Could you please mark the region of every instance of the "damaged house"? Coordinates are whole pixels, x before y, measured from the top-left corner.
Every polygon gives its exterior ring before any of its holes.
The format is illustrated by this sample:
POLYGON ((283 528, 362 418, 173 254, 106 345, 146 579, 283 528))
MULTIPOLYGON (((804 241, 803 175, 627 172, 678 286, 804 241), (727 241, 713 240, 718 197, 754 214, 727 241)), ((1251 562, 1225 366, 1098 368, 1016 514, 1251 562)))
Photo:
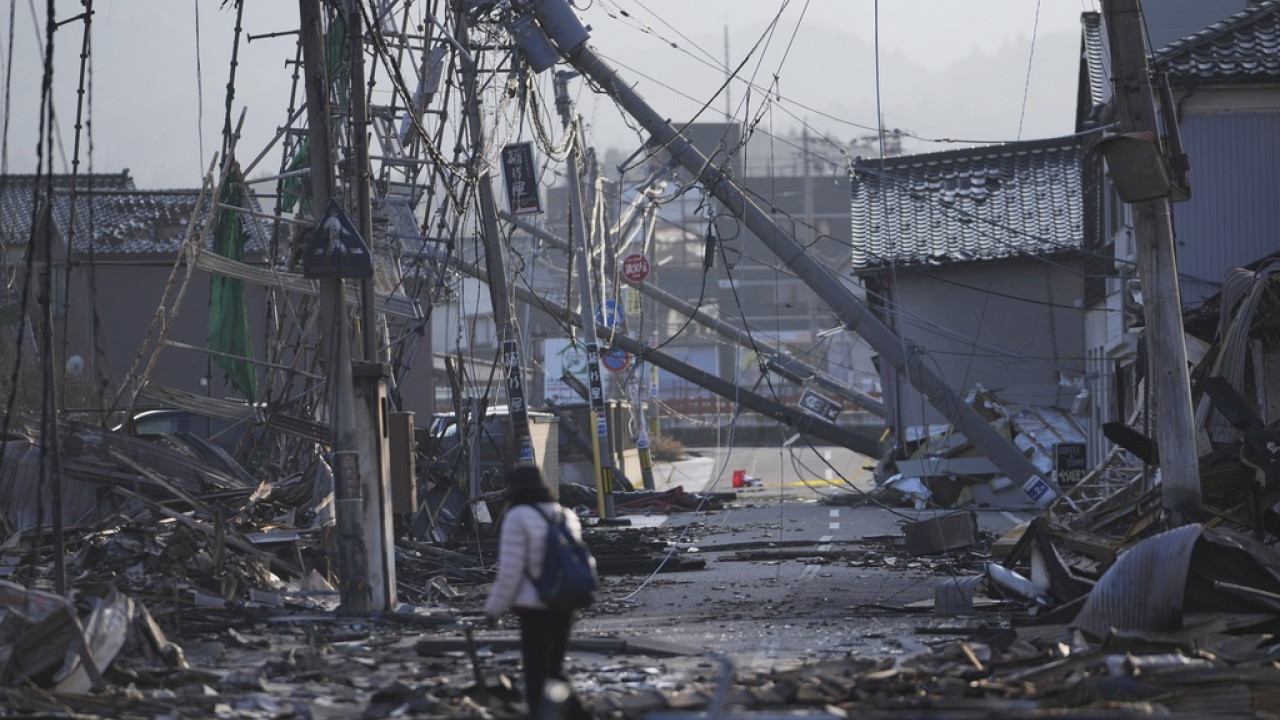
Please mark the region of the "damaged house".
MULTIPOLYGON (((1072 479, 1117 459, 1108 426, 1133 425, 1139 433, 1154 436, 1142 413, 1150 399, 1144 389, 1143 293, 1137 271, 1133 208, 1121 200, 1097 146, 1116 122, 1107 34, 1101 13, 1083 13, 1076 137, 856 163, 853 198, 854 269, 906 341, 929 350, 928 361, 940 370, 953 389, 977 401, 993 422, 1010 422, 1012 436, 1041 468, 1072 479), (1049 437, 1018 431, 1014 417, 1028 408, 1052 408, 1052 426, 1068 428, 1049 437)), ((1187 358, 1193 367, 1193 389, 1200 456, 1240 436, 1204 396, 1203 379, 1219 374, 1268 422, 1275 418, 1274 365, 1264 329, 1243 329, 1266 320, 1265 260, 1273 255, 1280 212, 1271 196, 1280 181, 1280 2, 1163 3, 1146 9, 1164 131, 1174 177, 1191 189, 1174 197, 1171 213, 1183 313, 1202 316, 1187 335, 1187 358), (1241 330, 1227 337, 1232 320, 1241 330)), ((886 399, 904 467, 890 468, 908 474, 983 482, 993 474, 960 440, 945 439, 945 426, 904 380, 885 377, 886 399)), ((1133 477, 1146 451, 1130 456, 1116 479, 1133 477)))
MULTIPOLYGON (((149 373, 151 382, 201 396, 253 395, 229 382, 229 372, 243 372, 239 382, 252 387, 258 378, 248 364, 230 371, 186 348, 218 348, 230 355, 253 356, 252 344, 263 350, 266 291, 257 285, 229 293, 211 273, 190 271, 185 244, 206 221, 213 199, 197 190, 139 190, 126 170, 119 174, 79 175, 74 193, 71 176, 0 175, 0 259, 5 293, 0 293, 0 321, 6 341, 17 340, 28 247, 46 247, 32 241, 32 221, 49 198, 47 251, 51 260, 53 332, 66 354, 58 362, 106 395, 107 405, 130 373, 138 373, 139 350, 147 344, 168 346, 149 373), (219 347, 215 338, 223 331, 237 333, 243 345, 219 347), (229 304, 221 312, 210 302, 214 285, 229 304), (172 302, 179 291, 188 299, 180 308, 172 302)), ((261 263, 271 243, 268 228, 245 213, 242 217, 244 245, 234 250, 245 263, 261 263)), ((26 310, 28 344, 38 324, 36 283, 32 284, 26 310)), ((261 212, 252 193, 241 193, 245 208, 261 212)), ((202 250, 214 251, 213 231, 205 235, 202 250)), ((32 265, 36 281, 42 275, 40 261, 32 265)))
MULTIPOLYGON (((1197 8, 1155 5, 1144 10, 1151 28, 1157 84, 1165 83, 1165 128, 1175 128, 1189 166, 1184 172, 1191 195, 1172 205, 1174 241, 1184 312, 1212 304, 1214 320, 1188 337, 1188 360, 1194 364, 1205 352, 1205 343, 1213 342, 1219 306, 1227 317, 1233 312, 1229 298, 1252 281, 1239 271, 1275 253, 1280 211, 1273 197, 1280 175, 1280 2, 1195 3, 1197 8), (1222 18, 1206 27, 1201 24, 1210 5, 1223 8, 1222 18)), ((1085 152, 1085 244, 1090 253, 1085 290, 1085 335, 1091 464, 1100 462, 1108 451, 1102 428, 1108 422, 1127 422, 1143 409, 1140 381, 1144 373, 1141 282, 1137 277, 1132 210, 1115 193, 1104 163, 1096 153, 1085 152)), ((1109 125, 1115 114, 1107 65, 1110 52, 1102 17, 1094 12, 1082 15, 1083 39, 1077 129, 1083 133, 1109 125)), ((1248 385, 1255 399, 1275 395, 1275 362, 1262 339, 1242 341, 1257 362, 1250 361, 1248 385)), ((1084 135, 1087 150, 1104 136, 1097 132, 1084 135)), ((1197 425, 1213 421, 1203 407, 1197 411, 1197 425)), ((1230 381, 1240 389, 1244 369, 1230 381)), ((1201 436, 1201 454, 1209 448, 1201 436)))
MULTIPOLYGON (((992 420, 1020 416, 1036 427, 1013 432, 1036 445, 1037 461, 1048 474, 1057 445, 1078 446, 1083 437, 1071 413, 1082 388, 1083 217, 1081 199, 1080 151, 1076 139, 1069 137, 860 162, 855 165, 852 185, 853 267, 883 318, 906 342, 928 351, 926 362, 936 368, 954 391, 969 395, 992 420)), ((948 437, 942 416, 904 379, 886 367, 881 370, 889 425, 898 440, 897 469, 905 476, 937 479, 931 490, 955 502, 971 477, 983 483, 997 473, 988 460, 964 449, 964 440, 948 437)))

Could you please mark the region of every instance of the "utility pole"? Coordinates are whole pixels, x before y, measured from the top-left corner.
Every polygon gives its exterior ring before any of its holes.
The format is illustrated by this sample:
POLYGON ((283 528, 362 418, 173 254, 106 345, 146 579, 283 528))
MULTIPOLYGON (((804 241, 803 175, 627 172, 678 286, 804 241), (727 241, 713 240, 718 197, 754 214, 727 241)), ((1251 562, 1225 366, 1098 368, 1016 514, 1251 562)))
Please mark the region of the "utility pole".
MULTIPOLYGON (((333 469, 335 484, 339 585, 341 608, 344 612, 361 614, 371 611, 372 601, 363 528, 361 486, 355 428, 352 359, 343 278, 320 279, 319 309, 322 355, 328 380, 328 402, 332 435, 333 469)), ((308 114, 313 220, 318 220, 334 193, 335 183, 330 141, 331 133, 330 98, 320 4, 312 0, 299 0, 301 40, 308 114)))
MULTIPOLYGON (((511 307, 508 283, 497 218, 497 208, 492 183, 492 175, 485 167, 485 140, 479 94, 478 63, 464 52, 465 78, 465 98, 471 156, 469 165, 477 184, 487 273, 492 280, 489 284, 496 335, 500 343, 500 362, 505 372, 506 390, 517 454, 517 463, 534 465, 535 460, 525 399, 523 363, 518 334, 511 307)), ((456 3, 455 22, 457 40, 462 48, 469 47, 466 3, 456 3)), ((550 483, 557 483, 559 478, 549 478, 550 483)), ((478 447, 472 447, 472 453, 478 452, 478 447)), ((483 418, 477 418, 476 423, 483 423, 483 418)))
POLYGON ((607 93, 651 135, 652 146, 664 148, 760 240, 830 307, 843 326, 863 336, 889 365, 912 381, 912 385, 1034 502, 1045 507, 1057 494, 1022 451, 988 423, 978 411, 963 401, 929 365, 927 357, 909 347, 815 257, 800 244, 767 212, 738 189, 723 169, 712 163, 645 101, 616 71, 587 45, 588 33, 579 24, 566 23, 572 12, 566 0, 537 0, 533 10, 541 22, 544 17, 551 21, 542 24, 563 57, 597 87, 607 93))
MULTIPOLYGON (((374 273, 371 266, 368 276, 360 279, 360 318, 363 362, 353 365, 354 417, 361 483, 362 519, 360 529, 364 537, 366 575, 370 591, 371 609, 389 612, 396 604, 395 540, 390 485, 391 466, 390 423, 386 400, 390 367, 379 359, 379 338, 374 287, 374 273)), ((373 230, 370 183, 367 91, 364 74, 364 42, 363 17, 359 0, 345 0, 347 15, 351 156, 351 185, 357 209, 358 232, 367 243, 372 266, 373 230)))
POLYGON ((568 181, 571 209, 570 221, 571 235, 570 242, 578 265, 577 278, 589 377, 590 402, 597 428, 593 448, 597 479, 598 516, 602 519, 615 517, 613 490, 611 448, 600 367, 600 349, 596 328, 593 295, 591 290, 589 256, 586 245, 588 236, 582 207, 579 168, 581 143, 577 132, 578 125, 566 83, 577 74, 558 70, 555 79, 555 94, 556 104, 566 131, 572 137, 567 162, 568 181))
POLYGON ((1167 158, 1160 144, 1160 132, 1141 8, 1138 0, 1103 0, 1103 5, 1111 52, 1115 102, 1121 142, 1142 152, 1141 161, 1102 149, 1123 200, 1131 202, 1139 277, 1142 283, 1144 315, 1148 340, 1148 383, 1152 383, 1157 412, 1156 428, 1164 507, 1169 525, 1178 526, 1199 520, 1203 512, 1192 406, 1171 218, 1167 158), (1118 175, 1141 164, 1152 170, 1129 198, 1118 175))
MULTIPOLYGON (((360 233, 372 249, 373 233, 370 181, 370 155, 368 143, 368 106, 364 75, 363 18, 358 0, 348 0, 347 26, 349 38, 350 112, 353 170, 353 183, 360 233)), ((362 356, 365 362, 378 362, 378 333, 376 329, 376 303, 373 277, 360 280, 362 356)))

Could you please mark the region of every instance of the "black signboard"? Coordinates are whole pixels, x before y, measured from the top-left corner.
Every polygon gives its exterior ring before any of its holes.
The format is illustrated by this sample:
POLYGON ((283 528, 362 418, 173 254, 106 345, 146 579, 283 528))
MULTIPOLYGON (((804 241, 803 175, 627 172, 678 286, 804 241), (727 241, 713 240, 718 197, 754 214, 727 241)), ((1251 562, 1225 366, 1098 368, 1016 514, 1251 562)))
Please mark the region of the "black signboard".
POLYGON ((1058 484, 1062 487, 1068 487, 1076 484, 1083 478, 1087 471, 1087 446, 1082 443, 1060 443, 1055 446, 1055 471, 1058 484))
POLYGON ((303 258, 303 275, 308 278, 331 279, 364 279, 373 277, 372 259, 367 245, 350 218, 336 199, 331 197, 325 213, 317 224, 303 258))
POLYGON ((514 432, 517 443, 517 456, 520 461, 532 461, 534 456, 524 391, 521 359, 517 342, 513 340, 504 340, 502 346, 502 362, 506 373, 508 404, 514 432))
POLYGON ((841 410, 840 404, 831 399, 809 389, 805 389, 799 403, 801 408, 818 416, 829 422, 835 422, 841 410))
POLYGON ((541 213, 536 167, 534 160, 532 141, 506 145, 501 154, 501 159, 508 201, 508 208, 511 215, 541 213))

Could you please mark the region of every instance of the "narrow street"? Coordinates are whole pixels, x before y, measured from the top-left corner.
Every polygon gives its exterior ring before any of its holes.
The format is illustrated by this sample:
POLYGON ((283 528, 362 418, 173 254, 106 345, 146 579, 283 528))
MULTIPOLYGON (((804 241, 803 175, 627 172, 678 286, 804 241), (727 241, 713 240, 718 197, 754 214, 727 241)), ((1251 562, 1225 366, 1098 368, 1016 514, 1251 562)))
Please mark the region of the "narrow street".
MULTIPOLYGON (((632 519, 636 526, 659 526, 678 553, 706 561, 706 569, 606 579, 605 610, 590 613, 579 625, 579 633, 663 641, 705 654, 699 663, 714 655, 729 659, 738 671, 770 671, 798 664, 856 656, 886 657, 902 651, 897 639, 929 640, 928 627, 955 628, 954 619, 934 617, 931 605, 936 578, 946 571, 939 563, 908 558, 901 548, 901 524, 940 514, 934 511, 840 504, 836 497, 857 497, 857 491, 872 488, 866 458, 838 447, 795 451, 766 448, 737 448, 733 450, 695 449, 691 460, 657 468, 668 484, 683 478, 686 491, 732 491, 737 495, 721 510, 632 519), (744 469, 760 486, 732 489, 732 470, 744 469), (696 474, 705 472, 706 486, 697 487, 696 474), (925 606, 911 612, 910 605, 923 602, 925 606)), ((997 536, 1031 515, 1003 510, 978 511, 979 529, 997 536)))

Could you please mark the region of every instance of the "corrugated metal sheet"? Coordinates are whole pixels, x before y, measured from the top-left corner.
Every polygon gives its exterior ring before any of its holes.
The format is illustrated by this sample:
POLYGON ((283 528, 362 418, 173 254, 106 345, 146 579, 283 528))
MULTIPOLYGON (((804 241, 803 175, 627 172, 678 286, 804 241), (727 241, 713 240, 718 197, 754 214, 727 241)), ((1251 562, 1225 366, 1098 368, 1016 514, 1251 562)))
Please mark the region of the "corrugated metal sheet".
POLYGON ((1104 637, 1110 629, 1163 631, 1176 629, 1181 626, 1188 567, 1195 546, 1205 529, 1199 525, 1186 525, 1157 535, 1138 544, 1121 556, 1094 587, 1076 619, 1074 624, 1097 637, 1104 637))
POLYGON ((1280 206, 1275 193, 1280 184, 1280 115, 1254 114, 1189 115, 1180 124, 1183 142, 1191 162, 1192 199, 1173 205, 1179 272, 1182 278, 1182 300, 1185 305, 1195 305, 1218 292, 1227 270, 1242 266, 1279 251, 1280 206))
POLYGON ((1212 528, 1194 524, 1176 528, 1143 540, 1120 556, 1093 588, 1075 620, 1076 626, 1101 638, 1112 629, 1120 631, 1166 631, 1182 628, 1185 615, 1208 612, 1234 614, 1274 613, 1279 605, 1280 575, 1273 549, 1248 535, 1228 528, 1212 528))

